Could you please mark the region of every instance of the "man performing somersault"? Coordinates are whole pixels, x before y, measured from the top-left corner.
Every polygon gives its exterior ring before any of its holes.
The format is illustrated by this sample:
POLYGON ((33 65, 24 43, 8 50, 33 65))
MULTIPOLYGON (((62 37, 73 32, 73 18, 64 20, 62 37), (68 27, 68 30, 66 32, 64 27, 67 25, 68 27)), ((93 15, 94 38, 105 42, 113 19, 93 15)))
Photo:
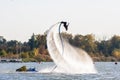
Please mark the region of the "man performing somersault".
POLYGON ((50 28, 47 33, 47 45, 49 53, 51 57, 56 65, 52 70, 53 72, 64 73, 78 74, 85 73, 96 73, 97 71, 95 70, 93 62, 91 58, 84 50, 76 48, 70 45, 67 41, 63 39, 62 35, 60 34, 61 30, 61 27, 64 27, 67 31, 68 29, 68 23, 63 21, 57 23, 51 27, 50 28))

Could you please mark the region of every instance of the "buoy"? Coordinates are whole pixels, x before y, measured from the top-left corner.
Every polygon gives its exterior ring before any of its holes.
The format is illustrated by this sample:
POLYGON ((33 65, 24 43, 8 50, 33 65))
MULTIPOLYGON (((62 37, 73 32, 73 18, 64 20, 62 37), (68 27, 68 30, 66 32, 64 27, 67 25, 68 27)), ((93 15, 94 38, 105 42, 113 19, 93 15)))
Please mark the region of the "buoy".
POLYGON ((114 63, 117 65, 117 62, 114 63))

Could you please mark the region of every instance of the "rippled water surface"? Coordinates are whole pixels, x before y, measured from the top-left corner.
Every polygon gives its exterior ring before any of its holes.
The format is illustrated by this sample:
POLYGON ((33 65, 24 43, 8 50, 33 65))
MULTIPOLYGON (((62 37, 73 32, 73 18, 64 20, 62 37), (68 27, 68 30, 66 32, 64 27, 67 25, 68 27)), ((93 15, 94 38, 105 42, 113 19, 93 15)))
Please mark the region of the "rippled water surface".
POLYGON ((97 74, 69 74, 53 73, 48 73, 32 72, 16 72, 15 70, 20 67, 24 65, 28 67, 28 68, 30 67, 34 67, 39 71, 40 71, 45 68, 50 68, 51 66, 51 68, 55 65, 52 63, 48 63, 49 62, 45 63, 40 63, 42 64, 36 63, 0 63, 0 80, 120 80, 120 63, 119 61, 117 65, 114 64, 114 62, 97 62, 96 61, 95 66, 98 72, 97 74))

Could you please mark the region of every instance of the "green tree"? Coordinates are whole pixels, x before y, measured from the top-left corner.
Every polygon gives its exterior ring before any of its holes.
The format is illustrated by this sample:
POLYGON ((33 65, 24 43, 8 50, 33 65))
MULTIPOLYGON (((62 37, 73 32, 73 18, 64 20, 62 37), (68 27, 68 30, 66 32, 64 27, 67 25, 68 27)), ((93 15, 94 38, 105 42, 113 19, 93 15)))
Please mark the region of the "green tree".
POLYGON ((115 58, 120 59, 120 49, 114 49, 112 52, 112 54, 115 58))
POLYGON ((73 39, 73 45, 77 47, 81 47, 83 49, 86 47, 82 44, 85 44, 83 42, 84 36, 80 35, 75 35, 75 37, 73 39))
POLYGON ((36 38, 33 32, 33 36, 32 34, 31 39, 29 39, 28 43, 32 51, 35 47, 35 40, 36 38))
POLYGON ((0 50, 0 55, 1 57, 5 57, 7 54, 5 50, 0 50))
POLYGON ((95 39, 93 35, 91 34, 87 34, 89 35, 84 36, 84 43, 83 41, 84 44, 82 45, 85 45, 85 50, 90 53, 90 52, 95 53, 97 48, 97 45, 95 43, 95 39))
POLYGON ((41 46, 45 46, 46 44, 46 36, 44 35, 39 35, 41 34, 37 35, 36 36, 36 48, 40 47, 41 46))
POLYGON ((114 50, 115 48, 120 49, 120 36, 117 36, 115 35, 110 39, 111 43, 111 49, 114 50))
POLYGON ((97 46, 99 53, 105 54, 103 55, 107 56, 111 56, 112 49, 111 48, 111 43, 108 39, 107 41, 103 40, 103 41, 97 43, 97 46))

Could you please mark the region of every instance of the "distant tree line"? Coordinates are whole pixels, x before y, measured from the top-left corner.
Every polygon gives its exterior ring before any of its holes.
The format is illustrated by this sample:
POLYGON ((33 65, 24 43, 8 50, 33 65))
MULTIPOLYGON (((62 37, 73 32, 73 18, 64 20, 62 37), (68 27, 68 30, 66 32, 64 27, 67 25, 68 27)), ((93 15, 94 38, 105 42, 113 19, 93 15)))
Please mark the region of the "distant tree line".
MULTIPOLYGON (((62 33, 62 36, 72 45, 78 48, 80 48, 86 51, 93 59, 93 60, 98 61, 112 61, 119 60, 120 62, 120 36, 115 35, 109 39, 107 40, 103 40, 99 41, 95 40, 95 36, 92 34, 82 35, 78 34, 74 36, 72 34, 62 33)), ((25 61, 52 61, 52 60, 49 55, 46 44, 46 35, 40 35, 42 34, 35 35, 34 32, 30 39, 26 42, 21 43, 20 41, 15 40, 7 41, 6 39, 0 40, 0 57, 3 58, 22 58, 24 62, 25 61)))
POLYGON ((66 37, 67 40, 68 38, 69 43, 76 47, 80 48, 86 51, 94 60, 99 61, 114 61, 119 60, 120 62, 120 36, 115 35, 109 39, 107 40, 103 40, 99 41, 95 40, 95 36, 93 34, 89 34, 85 35, 84 36, 79 34, 74 36, 74 37, 70 34, 63 33, 64 37, 66 37))
POLYGON ((42 35, 38 34, 40 35, 35 35, 33 34, 29 40, 27 41, 29 42, 25 42, 21 43, 20 41, 14 40, 8 41, 5 39, 1 41, 0 42, 0 57, 3 58, 22 58, 24 62, 25 60, 26 62, 29 61, 52 61, 50 57, 46 48, 45 49, 46 41, 46 35, 42 35))

